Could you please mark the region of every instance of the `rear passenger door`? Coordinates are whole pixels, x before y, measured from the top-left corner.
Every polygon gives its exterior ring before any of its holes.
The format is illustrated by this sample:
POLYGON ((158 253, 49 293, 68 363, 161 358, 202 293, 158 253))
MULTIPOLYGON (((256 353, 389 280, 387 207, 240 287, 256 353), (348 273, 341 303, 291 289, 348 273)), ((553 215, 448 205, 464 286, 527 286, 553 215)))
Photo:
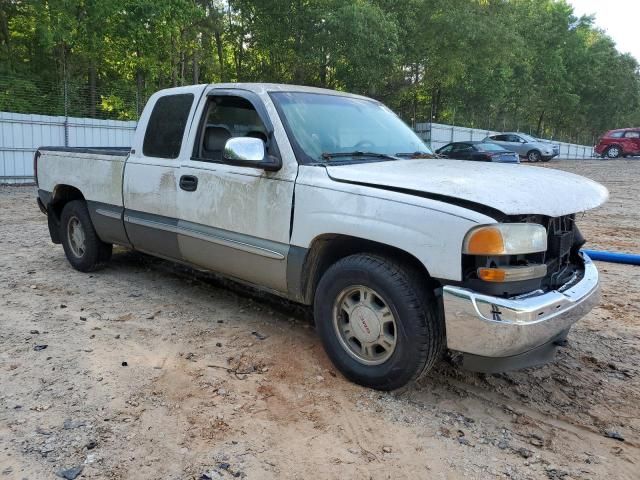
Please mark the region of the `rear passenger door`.
MULTIPOLYGON (((288 143, 283 127, 275 128, 265 106, 269 98, 247 90, 212 88, 207 95, 196 115, 196 130, 192 132, 193 154, 184 158, 181 165, 178 195, 178 241, 183 259, 190 263, 281 292, 286 292, 286 271, 295 177, 297 173, 297 164, 285 161, 280 171, 270 172, 255 167, 231 165, 224 161, 223 152, 226 141, 234 137, 253 137, 262 140, 269 155, 281 156, 279 146, 288 143)), ((279 121, 273 113, 274 121, 279 121)))
POLYGON ((492 142, 496 144, 500 145, 506 148, 506 146, 509 142, 508 143, 509 137, 509 135, 505 135, 501 134, 500 135, 496 135, 492 136, 489 137, 491 141, 492 142))
POLYGON ((464 160, 470 160, 473 150, 470 144, 462 143, 455 143, 451 155, 452 158, 464 160))
MULTIPOLYGON (((163 257, 177 260, 181 259, 177 237, 178 212, 177 207, 177 196, 180 168, 180 156, 188 150, 184 140, 188 134, 191 120, 200 97, 205 87, 186 87, 157 93, 151 97, 138 124, 147 125, 146 129, 137 129, 131 154, 126 163, 123 180, 124 221, 127 236, 135 249, 163 257)), ((113 179, 112 184, 117 185, 121 184, 121 179, 113 179)))
POLYGON ((517 135, 512 134, 502 135, 506 140, 500 144, 507 150, 515 152, 522 156, 526 155, 527 151, 527 147, 526 147, 523 139, 517 135))

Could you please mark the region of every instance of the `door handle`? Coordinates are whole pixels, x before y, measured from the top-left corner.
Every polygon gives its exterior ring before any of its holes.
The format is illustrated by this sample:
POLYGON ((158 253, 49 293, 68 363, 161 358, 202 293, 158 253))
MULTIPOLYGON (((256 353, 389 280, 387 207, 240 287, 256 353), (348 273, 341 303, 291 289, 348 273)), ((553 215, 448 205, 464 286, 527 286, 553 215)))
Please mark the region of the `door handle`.
POLYGON ((179 184, 180 188, 186 191, 194 191, 197 189, 198 181, 198 177, 191 175, 184 175, 180 177, 179 184))

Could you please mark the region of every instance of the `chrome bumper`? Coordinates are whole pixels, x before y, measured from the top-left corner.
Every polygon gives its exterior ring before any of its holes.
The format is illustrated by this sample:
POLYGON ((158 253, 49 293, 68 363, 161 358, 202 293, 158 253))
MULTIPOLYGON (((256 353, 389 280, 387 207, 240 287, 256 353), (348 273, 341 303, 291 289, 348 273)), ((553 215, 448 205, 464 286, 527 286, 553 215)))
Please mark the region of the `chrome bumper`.
POLYGON ((509 357, 527 352, 548 342, 570 328, 572 324, 585 315, 599 302, 599 279, 596 267, 587 255, 582 254, 585 268, 584 277, 577 283, 569 287, 534 296, 508 299, 485 295, 463 288, 447 286, 443 290, 443 299, 446 327, 447 347, 452 350, 485 357, 509 357))

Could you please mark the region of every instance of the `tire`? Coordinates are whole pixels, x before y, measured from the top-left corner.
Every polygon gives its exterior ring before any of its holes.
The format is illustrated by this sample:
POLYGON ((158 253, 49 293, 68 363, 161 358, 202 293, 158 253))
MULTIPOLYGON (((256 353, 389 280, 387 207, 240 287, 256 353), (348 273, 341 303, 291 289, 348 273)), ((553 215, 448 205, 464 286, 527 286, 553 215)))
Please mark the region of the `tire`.
POLYGON ((385 391, 397 389, 416 379, 431 368, 442 355, 445 343, 444 323, 439 311, 437 300, 428 287, 426 278, 414 271, 384 257, 368 254, 355 254, 340 260, 328 269, 318 284, 314 302, 314 314, 317 328, 327 355, 347 379, 366 387, 385 391), (376 332, 380 334, 376 339, 394 337, 394 347, 378 345, 368 347, 370 355, 364 353, 366 343, 376 338, 376 332), (354 307, 349 314, 341 307, 348 304, 354 307), (359 323, 354 322, 355 317, 359 319, 359 323))
POLYGON ((60 236, 66 257, 73 268, 82 272, 92 272, 102 267, 111 259, 112 245, 101 241, 95 231, 85 202, 81 200, 75 200, 66 204, 62 211, 60 225, 60 236))
POLYGON ((527 153, 527 158, 529 162, 538 162, 542 159, 541 154, 538 150, 532 150, 527 153))
POLYGON ((607 158, 613 159, 618 158, 620 157, 622 153, 621 148, 615 145, 610 147, 606 150, 605 154, 607 158))

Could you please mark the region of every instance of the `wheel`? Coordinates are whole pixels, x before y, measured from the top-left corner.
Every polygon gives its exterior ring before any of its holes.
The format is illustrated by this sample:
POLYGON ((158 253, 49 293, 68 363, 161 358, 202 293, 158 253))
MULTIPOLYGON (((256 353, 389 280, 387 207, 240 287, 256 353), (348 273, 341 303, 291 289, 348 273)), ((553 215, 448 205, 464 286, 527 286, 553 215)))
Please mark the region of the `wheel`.
POLYGON ((541 156, 540 152, 536 150, 532 150, 527 153, 527 158, 529 162, 538 162, 541 160, 541 156))
POLYGON ((621 155, 621 149, 617 146, 612 146, 607 149, 606 153, 606 157, 609 158, 619 158, 621 155))
POLYGON ((102 267, 110 259, 112 252, 112 245, 101 241, 96 234, 85 202, 80 200, 74 200, 65 205, 61 214, 60 231, 62 242, 66 257, 74 269, 84 272, 90 272, 102 267))
POLYGON ((441 356, 444 346, 444 325, 435 297, 428 287, 426 278, 394 261, 379 256, 367 254, 357 254, 342 259, 328 269, 318 284, 314 302, 314 311, 316 326, 326 352, 338 369, 350 380, 364 386, 380 390, 393 390, 403 386, 431 368, 441 356))

